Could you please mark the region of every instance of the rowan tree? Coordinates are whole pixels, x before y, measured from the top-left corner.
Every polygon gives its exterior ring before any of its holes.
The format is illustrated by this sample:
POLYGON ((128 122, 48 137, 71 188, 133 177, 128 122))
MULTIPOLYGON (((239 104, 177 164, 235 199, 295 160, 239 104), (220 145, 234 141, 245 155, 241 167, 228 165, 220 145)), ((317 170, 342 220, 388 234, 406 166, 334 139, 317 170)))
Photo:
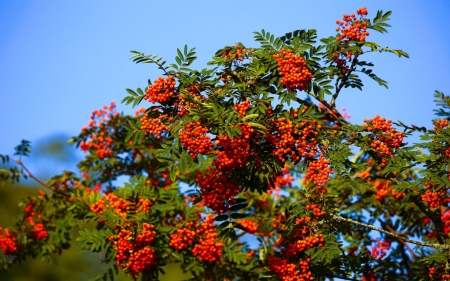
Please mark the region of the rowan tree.
POLYGON ((278 37, 264 30, 255 33, 255 39, 261 46, 251 47, 238 43, 218 50, 206 68, 200 70, 190 69, 196 58, 195 49, 186 47, 177 50, 175 61, 169 65, 160 57, 132 51, 133 62, 157 65, 162 77, 151 78, 143 89, 130 90, 122 102, 133 106, 144 105, 132 117, 115 111, 115 103, 93 111, 90 121, 80 134, 68 141, 86 153, 76 172, 65 171, 45 183, 36 178, 21 160, 31 152, 29 141, 24 141, 18 146, 14 157, 1 156, 2 162, 16 165, 0 171, 2 181, 18 182, 21 177, 32 177, 47 190, 22 201, 23 213, 11 226, 0 228, 1 269, 6 269, 30 256, 54 260, 75 239, 83 243, 82 250, 98 253, 110 269, 97 279, 113 279, 118 270, 124 270, 132 279, 155 280, 164 273, 163 265, 177 263, 196 280, 279 280, 288 281, 337 279, 352 280, 448 280, 450 275, 448 235, 450 231, 449 187, 450 137, 450 97, 435 92, 437 118, 428 129, 376 116, 350 123, 345 112, 339 112, 336 102, 348 87, 363 90, 362 77, 368 77, 387 89, 387 82, 373 72, 373 63, 365 60, 366 53, 391 53, 400 57, 409 57, 405 51, 386 48, 370 40, 370 32, 386 33, 391 12, 378 11, 374 18, 369 18, 367 8, 361 8, 337 21, 336 34, 317 41, 316 30, 297 30, 278 37), (410 144, 405 140, 413 134, 420 134, 422 142, 410 144), (116 180, 125 175, 129 181, 119 186, 116 180), (258 239, 257 247, 248 243, 248 236, 258 239), (78 237, 71 237, 71 228, 80 228, 78 237), (179 185, 189 187, 189 191, 182 191, 179 185))

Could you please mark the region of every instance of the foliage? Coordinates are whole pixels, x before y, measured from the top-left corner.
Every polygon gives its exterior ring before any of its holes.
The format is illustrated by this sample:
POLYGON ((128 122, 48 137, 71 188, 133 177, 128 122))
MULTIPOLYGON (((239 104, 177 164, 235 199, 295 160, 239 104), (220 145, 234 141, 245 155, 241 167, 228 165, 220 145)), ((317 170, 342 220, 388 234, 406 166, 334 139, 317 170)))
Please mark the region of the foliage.
MULTIPOLYGON (((175 263, 192 276, 189 280, 321 280, 337 278, 352 280, 443 280, 449 277, 447 238, 450 231, 449 162, 450 152, 448 119, 434 119, 434 129, 406 125, 377 116, 352 125, 336 107, 336 101, 347 87, 362 89, 364 75, 386 88, 388 83, 373 72, 373 63, 364 60, 364 55, 371 52, 389 52, 401 57, 408 57, 407 52, 382 47, 375 42, 368 42, 369 30, 386 33, 391 12, 378 12, 373 20, 367 19, 368 11, 362 8, 338 21, 337 35, 317 40, 316 30, 297 30, 278 37, 264 30, 254 33, 259 47, 247 47, 240 43, 217 50, 208 67, 201 70, 189 69, 196 58, 195 48, 178 49, 174 64, 167 64, 161 57, 133 51, 133 62, 155 64, 163 74, 141 90, 126 89, 129 95, 122 102, 136 106, 144 101, 152 103, 129 117, 117 112, 114 103, 92 113, 90 123, 70 142, 86 152, 86 157, 77 165, 81 174, 65 171, 42 185, 51 191, 23 199, 24 212, 13 227, 0 229, 1 267, 5 269, 29 256, 51 259, 70 246, 72 228, 92 222, 96 227, 82 227, 76 240, 81 242, 83 251, 99 253, 108 270, 96 279, 112 280, 120 269, 133 279, 158 280, 164 273, 164 265, 175 263), (422 143, 409 145, 404 140, 414 133, 421 133, 422 143), (250 234, 260 242, 256 249, 243 239, 250 234), (128 181, 122 187, 115 183, 125 175, 128 181), (301 180, 298 186, 292 183, 295 177, 301 180), (307 99, 298 97, 304 90, 307 99), (182 192, 180 186, 192 188, 182 192)), ((15 170, 2 170, 1 179, 15 181, 22 176, 34 177, 19 158, 15 170)), ((449 96, 436 92, 437 115, 448 118, 449 96)), ((17 149, 20 156, 28 156, 30 145, 24 141, 17 149)), ((0 156, 3 162, 11 161, 8 156, 0 156)))

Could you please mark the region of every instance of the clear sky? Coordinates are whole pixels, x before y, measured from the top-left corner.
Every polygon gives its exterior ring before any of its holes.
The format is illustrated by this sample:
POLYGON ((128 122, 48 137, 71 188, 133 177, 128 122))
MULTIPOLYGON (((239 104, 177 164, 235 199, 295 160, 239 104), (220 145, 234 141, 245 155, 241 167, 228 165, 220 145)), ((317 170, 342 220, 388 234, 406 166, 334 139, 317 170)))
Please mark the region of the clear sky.
MULTIPOLYGON (((126 94, 125 88, 145 87, 148 79, 156 79, 161 73, 153 65, 136 65, 129 60, 131 50, 162 55, 170 62, 174 61, 176 49, 186 45, 197 48, 199 60, 194 67, 203 68, 216 50, 224 46, 242 42, 249 47, 258 45, 253 39, 253 31, 264 29, 278 36, 293 30, 316 28, 320 37, 335 35, 336 19, 341 19, 344 13, 353 13, 360 7, 367 7, 371 18, 380 9, 385 11, 392 10, 392 27, 386 36, 371 31, 369 38, 391 48, 400 48, 410 53, 410 59, 400 58, 388 53, 366 56, 375 64, 374 72, 389 82, 389 89, 381 88, 374 81, 366 80, 366 86, 362 92, 355 90, 342 92, 338 108, 346 107, 352 122, 359 123, 378 114, 389 119, 401 120, 408 124, 431 126, 430 121, 433 117, 433 92, 437 89, 450 95, 450 57, 449 53, 450 33, 450 1, 400 1, 264 1, 113 1, 99 0, 55 1, 0 0, 0 154, 11 154, 15 145, 24 138, 35 142, 53 133, 64 133, 70 136, 75 135, 88 123, 90 112, 114 100, 119 103, 126 94)), ((119 110, 129 113, 135 112, 130 107, 119 105, 119 110)))

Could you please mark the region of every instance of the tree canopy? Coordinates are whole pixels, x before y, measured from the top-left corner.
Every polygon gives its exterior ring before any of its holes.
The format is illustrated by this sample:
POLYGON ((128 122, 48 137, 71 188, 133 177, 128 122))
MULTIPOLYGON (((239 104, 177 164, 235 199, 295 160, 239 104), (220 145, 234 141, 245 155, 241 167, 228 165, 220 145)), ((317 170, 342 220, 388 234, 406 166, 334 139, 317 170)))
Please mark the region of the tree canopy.
POLYGON ((363 79, 369 78, 387 89, 388 83, 373 72, 374 63, 364 59, 368 53, 386 53, 407 58, 408 54, 400 49, 391 49, 370 41, 370 32, 386 33, 391 12, 378 11, 374 18, 369 18, 367 8, 360 8, 353 14, 344 14, 342 20, 337 20, 336 34, 319 40, 315 30, 297 30, 278 37, 264 30, 255 33, 256 48, 238 43, 218 49, 206 68, 200 70, 190 69, 196 58, 195 48, 185 47, 177 49, 174 61, 170 64, 160 56, 131 51, 134 63, 152 64, 161 71, 161 77, 149 79, 145 88, 129 89, 122 102, 133 106, 144 105, 133 117, 116 111, 114 103, 93 111, 88 125, 69 141, 86 153, 76 172, 64 171, 44 184, 26 168, 23 158, 31 152, 31 143, 25 140, 17 146, 15 156, 0 155, 3 163, 14 163, 14 167, 0 170, 0 180, 18 182, 21 177, 31 177, 48 190, 22 200, 23 213, 11 227, 0 229, 1 268, 6 269, 30 256, 51 260, 70 246, 74 238, 82 244, 82 250, 97 253, 109 269, 96 279, 112 279, 121 269, 133 279, 160 280, 166 264, 178 264, 191 280, 432 280, 446 280, 450 278, 448 234, 450 230, 449 189, 450 146, 449 142, 450 96, 435 92, 437 118, 426 128, 374 116, 355 124, 349 122, 347 112, 338 110, 337 100, 349 88, 363 89, 363 79), (422 142, 409 144, 406 139, 418 133, 422 142), (82 226, 76 238, 70 230, 82 226), (256 237, 257 247, 247 241, 256 237), (117 183, 126 176, 125 184, 117 183))

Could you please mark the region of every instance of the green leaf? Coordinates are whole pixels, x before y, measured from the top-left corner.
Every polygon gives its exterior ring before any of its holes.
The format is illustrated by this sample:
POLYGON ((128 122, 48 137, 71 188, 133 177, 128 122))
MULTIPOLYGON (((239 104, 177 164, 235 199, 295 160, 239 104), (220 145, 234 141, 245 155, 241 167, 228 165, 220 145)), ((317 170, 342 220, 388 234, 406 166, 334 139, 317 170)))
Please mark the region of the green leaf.
POLYGON ((232 206, 231 206, 229 210, 231 211, 235 211, 243 209, 247 207, 249 205, 245 204, 237 204, 232 206))
POLYGON ((261 129, 265 131, 268 129, 264 126, 260 124, 252 122, 248 122, 248 124, 252 127, 260 128, 261 129))
POLYGON ((134 96, 138 96, 139 95, 132 90, 128 88, 126 88, 126 90, 129 94, 134 96))
POLYGON ((170 166, 170 177, 171 181, 175 181, 176 179, 177 167, 175 165, 171 165, 173 166, 170 166))
MULTIPOLYGON (((232 213, 231 216, 234 219, 238 219, 245 218, 249 216, 249 214, 243 213, 232 213)), ((245 205, 247 205, 246 203, 245 205)))
POLYGON ((246 120, 256 118, 260 115, 258 114, 248 114, 250 115, 246 115, 243 119, 242 117, 242 120, 246 120))
POLYGON ((184 60, 184 59, 183 55, 179 49, 177 49, 177 53, 179 58, 182 60, 184 60))
POLYGON ((175 57, 175 59, 178 64, 178 65, 182 65, 182 62, 180 58, 179 57, 175 57))
POLYGON ((229 216, 225 214, 217 216, 213 219, 216 221, 223 221, 228 220, 229 216))

